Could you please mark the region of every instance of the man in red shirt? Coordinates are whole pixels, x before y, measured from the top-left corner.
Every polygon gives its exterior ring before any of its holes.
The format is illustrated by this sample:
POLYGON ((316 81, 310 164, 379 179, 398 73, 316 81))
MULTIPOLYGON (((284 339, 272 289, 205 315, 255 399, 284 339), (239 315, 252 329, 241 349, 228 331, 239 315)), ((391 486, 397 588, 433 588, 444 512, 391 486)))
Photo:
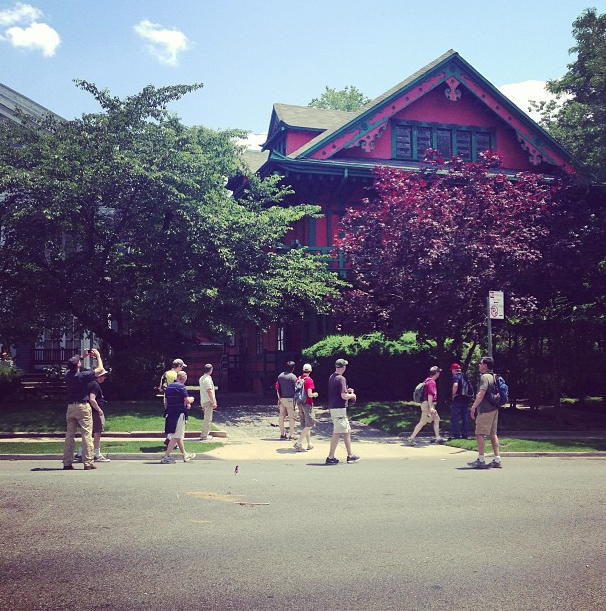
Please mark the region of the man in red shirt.
POLYGON ((309 450, 313 449, 310 436, 311 430, 315 424, 315 420, 313 412, 313 399, 319 396, 315 389, 315 384, 310 376, 312 369, 311 364, 304 364, 301 379, 303 380, 306 399, 304 404, 299 404, 299 412, 301 431, 299 439, 295 443, 293 447, 299 452, 304 451, 303 443, 306 443, 306 449, 309 450))
POLYGON ((436 366, 432 366, 429 371, 429 375, 426 379, 424 384, 423 399, 421 406, 422 412, 421 417, 412 434, 408 439, 411 446, 417 445, 415 439, 418 434, 425 425, 433 421, 435 437, 435 443, 441 443, 445 440, 440 436, 439 427, 440 419, 436 409, 437 403, 437 390, 436 381, 439 377, 441 372, 440 368, 436 366))

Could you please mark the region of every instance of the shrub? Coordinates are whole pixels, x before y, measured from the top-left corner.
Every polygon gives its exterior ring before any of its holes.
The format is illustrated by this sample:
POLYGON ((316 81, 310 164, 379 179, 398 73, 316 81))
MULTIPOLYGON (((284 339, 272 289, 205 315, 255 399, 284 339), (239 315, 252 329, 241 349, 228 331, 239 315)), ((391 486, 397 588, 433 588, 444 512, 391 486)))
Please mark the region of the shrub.
POLYGON ((0 401, 5 400, 17 394, 20 386, 20 380, 24 373, 22 370, 13 366, 0 366, 0 401))

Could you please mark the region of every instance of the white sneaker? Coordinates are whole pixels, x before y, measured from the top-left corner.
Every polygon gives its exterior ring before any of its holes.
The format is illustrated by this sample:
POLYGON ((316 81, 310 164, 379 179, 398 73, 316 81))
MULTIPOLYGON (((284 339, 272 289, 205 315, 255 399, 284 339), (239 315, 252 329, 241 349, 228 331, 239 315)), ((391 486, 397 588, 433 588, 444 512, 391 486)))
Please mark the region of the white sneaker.
POLYGON ((205 436, 207 437, 200 437, 199 440, 201 442, 211 441, 214 438, 210 435, 205 436))
POLYGON ((163 457, 161 460, 161 464, 170 464, 174 463, 174 460, 169 456, 163 456, 163 457))
POLYGON ((197 454, 193 453, 186 453, 183 458, 183 462, 188 462, 195 458, 197 454))
POLYGON ((99 456, 95 456, 94 458, 94 462, 110 462, 110 459, 107 457, 101 454, 99 456))
POLYGON ((298 452, 302 452, 304 451, 302 446, 298 441, 293 444, 293 448, 298 452))

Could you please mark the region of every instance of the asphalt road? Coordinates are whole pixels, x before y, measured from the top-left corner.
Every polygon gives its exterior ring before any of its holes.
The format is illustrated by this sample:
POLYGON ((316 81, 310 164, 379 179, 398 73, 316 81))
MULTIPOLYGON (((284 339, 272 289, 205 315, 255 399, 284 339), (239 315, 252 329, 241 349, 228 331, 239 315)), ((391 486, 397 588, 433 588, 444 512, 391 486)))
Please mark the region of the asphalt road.
POLYGON ((89 472, 60 470, 60 464, 47 461, 0 461, 0 510, 2 534, 0 545, 0 609, 255 609, 356 610, 393 609, 598 610, 606 606, 605 458, 509 458, 501 470, 475 471, 464 468, 470 452, 445 458, 419 457, 397 460, 363 460, 356 464, 328 466, 308 453, 305 461, 232 461, 207 458, 187 464, 162 465, 143 461, 113 461, 89 472))

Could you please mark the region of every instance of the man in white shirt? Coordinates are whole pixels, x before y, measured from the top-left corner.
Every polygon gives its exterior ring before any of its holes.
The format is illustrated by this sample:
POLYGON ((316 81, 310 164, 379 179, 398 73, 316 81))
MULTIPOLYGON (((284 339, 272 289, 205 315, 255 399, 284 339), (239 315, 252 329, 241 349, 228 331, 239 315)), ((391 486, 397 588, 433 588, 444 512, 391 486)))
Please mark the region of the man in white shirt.
POLYGON ((204 373, 199 380, 200 394, 200 401, 204 414, 203 424, 200 441, 208 441, 212 439, 209 433, 212 421, 213 412, 217 407, 214 382, 212 378, 213 367, 211 363, 204 366, 204 373))

